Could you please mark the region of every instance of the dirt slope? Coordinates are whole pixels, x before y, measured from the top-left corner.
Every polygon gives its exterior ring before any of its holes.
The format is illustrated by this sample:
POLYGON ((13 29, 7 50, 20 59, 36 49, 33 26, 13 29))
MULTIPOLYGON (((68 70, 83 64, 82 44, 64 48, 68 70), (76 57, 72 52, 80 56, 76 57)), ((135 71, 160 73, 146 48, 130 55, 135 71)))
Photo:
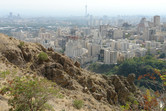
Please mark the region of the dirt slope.
MULTIPOLYGON (((116 111, 120 110, 119 106, 125 104, 127 101, 134 102, 133 100, 137 100, 139 103, 143 101, 141 93, 134 84, 134 80, 135 76, 134 74, 130 74, 126 79, 126 77, 114 75, 109 77, 104 75, 96 74, 80 68, 80 64, 77 62, 75 63, 70 59, 64 55, 55 52, 50 49, 46 49, 39 44, 29 43, 23 43, 21 46, 21 41, 15 39, 11 37, 6 36, 0 33, 0 71, 11 70, 9 71, 16 70, 20 74, 36 74, 41 75, 54 82, 56 82, 61 91, 64 95, 63 99, 52 98, 49 102, 57 111, 62 111, 63 109, 66 111, 72 111, 76 110, 72 104, 74 99, 80 99, 84 101, 84 105, 81 111, 116 111), (48 60, 42 62, 38 57, 39 52, 45 52, 48 56, 48 60)), ((0 96, 0 107, 6 105, 7 105, 6 100, 2 99, 4 97, 0 96)), ((3 81, 1 78, 1 84, 3 81)), ((5 107, 2 111, 5 111, 5 107)))

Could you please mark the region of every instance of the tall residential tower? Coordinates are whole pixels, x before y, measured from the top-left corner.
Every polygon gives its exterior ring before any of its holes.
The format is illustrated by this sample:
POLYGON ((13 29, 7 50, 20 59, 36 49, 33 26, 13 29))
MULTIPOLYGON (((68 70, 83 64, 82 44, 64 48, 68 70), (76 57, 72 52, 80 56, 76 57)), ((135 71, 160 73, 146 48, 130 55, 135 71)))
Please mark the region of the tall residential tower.
POLYGON ((160 16, 154 16, 154 26, 160 26, 160 16))

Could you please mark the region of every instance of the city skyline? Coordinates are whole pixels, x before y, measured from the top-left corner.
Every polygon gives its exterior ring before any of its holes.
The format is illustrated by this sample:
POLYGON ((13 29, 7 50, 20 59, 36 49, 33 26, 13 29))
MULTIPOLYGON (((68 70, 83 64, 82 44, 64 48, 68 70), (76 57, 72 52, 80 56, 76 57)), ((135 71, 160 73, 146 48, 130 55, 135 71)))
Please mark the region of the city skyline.
POLYGON ((4 1, 1 1, 0 8, 0 16, 4 16, 11 12, 25 16, 31 16, 35 17, 40 16, 53 16, 51 17, 60 16, 84 16, 85 14, 85 7, 87 4, 87 13, 96 16, 101 16, 106 15, 110 16, 123 15, 165 15, 164 9, 165 11, 166 9, 165 5, 166 1, 162 0, 149 1, 141 0, 137 1, 131 0, 124 0, 126 1, 120 0, 115 0, 117 1, 111 0, 87 0, 89 1, 83 0, 69 0, 71 1, 65 0, 60 0, 62 1, 56 0, 30 0, 23 0, 25 1, 19 0, 8 0, 4 1))

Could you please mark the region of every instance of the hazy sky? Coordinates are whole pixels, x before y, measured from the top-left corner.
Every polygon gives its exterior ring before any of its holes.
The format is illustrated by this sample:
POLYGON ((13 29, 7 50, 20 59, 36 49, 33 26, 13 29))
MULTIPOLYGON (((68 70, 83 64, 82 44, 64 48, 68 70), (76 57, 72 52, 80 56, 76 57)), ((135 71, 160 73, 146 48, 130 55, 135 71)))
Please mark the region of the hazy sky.
POLYGON ((166 15, 166 0, 0 0, 0 16, 5 15, 6 15, 10 12, 12 12, 15 14, 20 13, 20 15, 29 16, 31 15, 36 16, 71 16, 69 15, 77 16, 81 16, 85 15, 85 6, 87 2, 88 8, 88 13, 94 15, 138 15, 136 14, 143 15, 155 15, 157 14, 162 15, 166 15))

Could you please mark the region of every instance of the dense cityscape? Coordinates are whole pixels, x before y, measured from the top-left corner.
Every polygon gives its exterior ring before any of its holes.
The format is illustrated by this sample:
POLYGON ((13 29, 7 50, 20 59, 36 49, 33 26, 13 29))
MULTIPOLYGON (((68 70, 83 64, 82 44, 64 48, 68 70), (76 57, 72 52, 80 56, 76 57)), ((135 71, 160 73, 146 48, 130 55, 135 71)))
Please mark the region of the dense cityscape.
POLYGON ((122 61, 129 58, 145 56, 148 50, 152 54, 159 54, 165 53, 166 47, 165 39, 166 35, 166 23, 162 17, 158 16, 151 17, 147 16, 147 18, 139 16, 125 16, 109 17, 105 16, 101 17, 94 17, 86 12, 84 17, 77 17, 55 18, 43 18, 45 17, 37 18, 22 18, 19 14, 15 15, 11 12, 8 16, 0 19, 0 32, 24 41, 30 42, 34 42, 39 43, 43 45, 47 48, 52 48, 56 51, 63 53, 73 59, 79 61, 83 65, 89 63, 95 62, 99 62, 105 64, 117 64, 118 61, 122 61))

